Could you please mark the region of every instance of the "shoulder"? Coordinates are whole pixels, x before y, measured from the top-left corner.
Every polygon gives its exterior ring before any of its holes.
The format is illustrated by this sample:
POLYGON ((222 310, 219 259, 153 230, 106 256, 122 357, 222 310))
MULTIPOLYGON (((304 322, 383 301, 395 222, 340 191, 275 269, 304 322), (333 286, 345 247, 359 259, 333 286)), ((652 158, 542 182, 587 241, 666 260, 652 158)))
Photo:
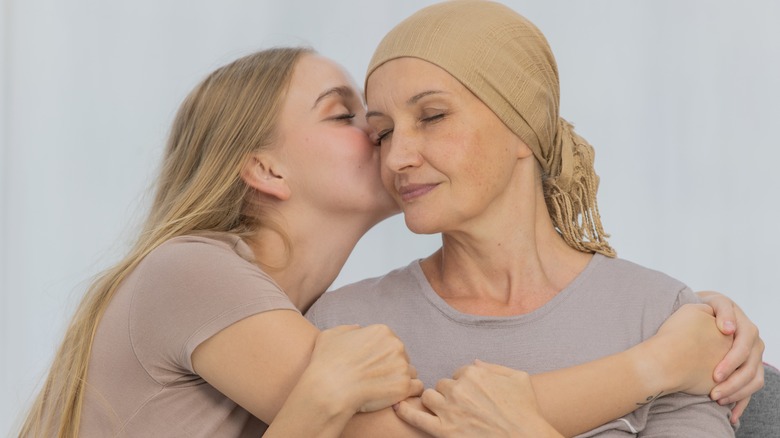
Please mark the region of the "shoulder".
POLYGON ((175 237, 166 241, 149 253, 141 263, 145 265, 171 267, 188 270, 194 267, 200 267, 215 263, 221 267, 228 264, 247 265, 253 265, 251 254, 247 254, 248 248, 238 236, 226 233, 211 233, 200 235, 188 235, 175 237))
POLYGON ((227 233, 211 233, 200 235, 190 235, 175 237, 165 242, 148 254, 139 264, 137 271, 140 278, 144 283, 159 286, 187 285, 188 287, 209 288, 217 287, 221 289, 232 288, 243 289, 250 287, 256 290, 283 294, 280 287, 254 263, 254 257, 249 248, 240 237, 227 233))
POLYGON ((379 313, 391 313, 394 308, 419 298, 424 282, 417 260, 408 265, 394 270, 382 276, 362 280, 325 293, 314 304, 305 315, 314 323, 322 328, 326 321, 334 321, 333 325, 340 323, 361 323, 353 318, 379 313))
POLYGON ((125 286, 132 295, 131 313, 142 320, 152 315, 157 315, 162 319, 174 318, 187 319, 210 318, 217 314, 246 309, 256 313, 263 310, 284 309, 295 309, 288 297, 276 283, 252 261, 249 248, 238 236, 222 233, 206 236, 181 236, 168 240, 145 257, 127 280, 125 286))
POLYGON ((599 255, 601 262, 599 266, 599 274, 611 277, 613 281, 623 284, 641 282, 645 284, 650 288, 675 289, 679 290, 685 287, 684 283, 660 271, 646 267, 625 259, 604 257, 599 255))
POLYGON ((698 300, 691 290, 682 282, 666 274, 623 259, 605 257, 597 255, 590 273, 582 284, 582 293, 576 303, 581 307, 588 306, 606 311, 619 313, 622 318, 640 321, 646 336, 654 333, 667 317, 673 313, 680 305, 698 300))
POLYGON ((664 273, 624 259, 614 258, 608 258, 597 254, 594 262, 595 266, 588 280, 588 284, 605 290, 616 297, 631 297, 649 302, 675 302, 680 294, 689 290, 683 282, 664 273))

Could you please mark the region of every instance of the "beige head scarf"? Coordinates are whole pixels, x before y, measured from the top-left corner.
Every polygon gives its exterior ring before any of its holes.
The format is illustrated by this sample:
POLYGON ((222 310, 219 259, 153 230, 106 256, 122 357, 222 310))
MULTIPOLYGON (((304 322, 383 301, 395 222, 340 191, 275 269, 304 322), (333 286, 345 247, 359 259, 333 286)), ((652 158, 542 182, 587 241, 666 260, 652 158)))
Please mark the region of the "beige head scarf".
POLYGON ((544 189, 549 212, 556 228, 570 246, 583 252, 598 252, 612 257, 616 253, 607 243, 596 203, 598 179, 593 167, 594 154, 592 146, 573 131, 573 127, 559 116, 559 82, 556 62, 544 36, 532 23, 509 8, 494 2, 478 0, 454 0, 424 8, 402 22, 388 33, 377 48, 369 65, 366 77, 385 62, 401 57, 419 58, 441 67, 462 83, 482 101, 515 133, 532 149, 544 172, 544 189))

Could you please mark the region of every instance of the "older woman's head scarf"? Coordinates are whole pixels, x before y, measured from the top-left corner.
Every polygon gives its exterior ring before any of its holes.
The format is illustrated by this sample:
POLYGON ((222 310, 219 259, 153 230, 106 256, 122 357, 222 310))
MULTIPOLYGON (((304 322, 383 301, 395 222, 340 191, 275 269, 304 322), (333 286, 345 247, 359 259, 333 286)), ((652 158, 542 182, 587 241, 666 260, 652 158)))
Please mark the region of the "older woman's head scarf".
POLYGON ((574 132, 571 125, 559 116, 559 82, 556 62, 544 36, 532 23, 509 8, 494 2, 478 0, 454 0, 424 8, 402 22, 387 34, 376 50, 368 68, 367 77, 383 63, 399 57, 414 57, 436 64, 457 79, 483 102, 516 134, 532 149, 544 173, 544 189, 548 210, 555 226, 567 243, 577 250, 614 256, 615 252, 608 244, 601 222, 596 201, 598 178, 593 167, 594 152, 592 146, 574 132))

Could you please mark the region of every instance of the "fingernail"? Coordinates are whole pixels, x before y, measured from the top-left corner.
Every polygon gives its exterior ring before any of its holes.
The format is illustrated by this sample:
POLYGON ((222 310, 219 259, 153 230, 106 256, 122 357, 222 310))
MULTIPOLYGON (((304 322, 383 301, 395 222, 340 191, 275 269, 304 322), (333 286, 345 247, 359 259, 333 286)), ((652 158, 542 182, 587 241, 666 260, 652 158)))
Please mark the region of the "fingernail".
POLYGON ((732 331, 735 330, 735 326, 734 322, 730 321, 726 321, 725 323, 724 321, 724 330, 728 331, 732 331))
POLYGON ((719 383, 725 378, 724 373, 719 371, 720 372, 716 372, 714 378, 715 376, 715 381, 719 383))
POLYGON ((716 391, 712 393, 711 397, 712 399, 717 401, 720 398, 721 394, 719 391, 716 391))

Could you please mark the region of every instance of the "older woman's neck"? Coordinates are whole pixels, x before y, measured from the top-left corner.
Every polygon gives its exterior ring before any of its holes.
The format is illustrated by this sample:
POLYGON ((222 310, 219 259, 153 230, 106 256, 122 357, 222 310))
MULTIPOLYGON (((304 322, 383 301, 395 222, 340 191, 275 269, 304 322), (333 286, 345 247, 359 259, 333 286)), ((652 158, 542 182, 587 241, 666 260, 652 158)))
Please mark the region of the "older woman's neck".
POLYGON ((548 214, 541 187, 537 187, 531 193, 525 192, 521 209, 490 227, 483 227, 479 236, 467 233, 444 234, 442 249, 424 261, 422 267, 435 291, 453 306, 466 313, 503 315, 527 313, 543 305, 569 284, 585 267, 592 256, 570 248, 557 233, 548 214))

